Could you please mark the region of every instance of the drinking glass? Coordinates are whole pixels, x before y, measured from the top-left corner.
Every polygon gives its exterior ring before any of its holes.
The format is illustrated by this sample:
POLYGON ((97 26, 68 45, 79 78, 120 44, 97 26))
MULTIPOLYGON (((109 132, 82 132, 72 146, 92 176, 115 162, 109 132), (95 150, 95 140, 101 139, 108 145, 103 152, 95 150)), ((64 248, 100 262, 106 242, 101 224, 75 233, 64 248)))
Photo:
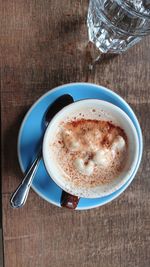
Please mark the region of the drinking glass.
POLYGON ((90 41, 95 44, 98 49, 103 53, 121 53, 125 51, 140 41, 146 35, 150 34, 150 0, 97 0, 90 0, 89 5, 87 21, 89 40, 90 41))

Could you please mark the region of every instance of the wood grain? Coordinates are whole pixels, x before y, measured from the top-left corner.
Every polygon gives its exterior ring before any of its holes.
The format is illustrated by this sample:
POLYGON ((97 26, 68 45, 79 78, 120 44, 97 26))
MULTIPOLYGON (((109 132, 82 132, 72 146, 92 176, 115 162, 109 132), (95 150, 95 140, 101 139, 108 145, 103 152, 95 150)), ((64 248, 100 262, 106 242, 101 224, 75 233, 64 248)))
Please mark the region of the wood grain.
POLYGON ((150 38, 148 37, 123 55, 100 61, 91 73, 87 73, 85 59, 87 40, 86 17, 88 1, 76 0, 54 0, 13 1, 2 0, 0 12, 1 24, 1 104, 2 130, 2 190, 3 212, 4 260, 6 267, 60 267, 64 266, 103 267, 148 267, 150 263, 150 255, 149 251, 150 243, 150 203, 149 198, 150 184, 149 179, 150 163, 150 95, 150 55, 149 50, 150 38), (22 176, 18 163, 16 149, 18 131, 23 117, 28 109, 42 94, 58 85, 78 81, 87 81, 106 86, 118 93, 130 104, 136 113, 143 131, 144 147, 143 160, 135 179, 129 188, 118 198, 105 206, 95 209, 81 212, 77 211, 73 212, 65 209, 60 209, 44 201, 31 191, 26 205, 23 209, 17 210, 11 209, 9 203, 10 196, 18 184, 22 176))

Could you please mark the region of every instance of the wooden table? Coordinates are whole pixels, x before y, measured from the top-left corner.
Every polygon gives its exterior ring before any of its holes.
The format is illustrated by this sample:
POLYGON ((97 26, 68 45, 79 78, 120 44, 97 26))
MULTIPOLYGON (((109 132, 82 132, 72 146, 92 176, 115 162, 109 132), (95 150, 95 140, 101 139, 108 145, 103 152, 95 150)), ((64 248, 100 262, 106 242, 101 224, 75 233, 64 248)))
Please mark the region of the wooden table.
POLYGON ((87 73, 85 58, 87 41, 86 17, 88 1, 57 0, 53 1, 47 0, 20 1, 16 0, 2 0, 0 13, 1 23, 1 94, 2 128, 2 199, 4 255, 5 267, 60 267, 64 266, 105 267, 150 267, 150 254, 148 250, 150 245, 149 233, 150 227, 150 200, 149 196, 150 186, 149 178, 150 168, 150 68, 150 38, 146 38, 140 43, 123 55, 99 62, 92 73, 87 73), (22 120, 29 107, 45 92, 61 84, 78 81, 87 81, 103 85, 110 88, 121 95, 131 106, 136 113, 142 127, 144 139, 144 151, 142 163, 134 181, 122 195, 107 205, 91 210, 74 212, 56 207, 46 202, 31 190, 28 200, 24 208, 17 210, 10 208, 9 200, 12 193, 20 181, 22 174, 18 163, 16 146, 18 131, 22 120))

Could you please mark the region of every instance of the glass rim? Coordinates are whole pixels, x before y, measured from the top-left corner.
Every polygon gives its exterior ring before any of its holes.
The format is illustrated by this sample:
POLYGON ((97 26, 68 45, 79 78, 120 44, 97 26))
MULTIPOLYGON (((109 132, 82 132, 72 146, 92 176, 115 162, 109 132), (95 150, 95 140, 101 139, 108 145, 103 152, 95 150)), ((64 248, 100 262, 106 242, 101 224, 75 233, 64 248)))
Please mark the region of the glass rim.
POLYGON ((127 3, 121 0, 120 2, 120 0, 116 0, 119 4, 121 2, 122 5, 127 8, 128 11, 131 12, 137 16, 142 17, 140 18, 145 18, 149 20, 150 20, 150 14, 148 14, 142 13, 136 10, 131 6, 127 3))
MULTIPOLYGON (((150 14, 144 14, 137 11, 132 7, 128 4, 121 0, 116 0, 117 3, 122 5, 129 13, 134 15, 138 17, 147 19, 149 22, 149 26, 147 28, 143 29, 138 29, 134 32, 130 32, 131 35, 134 36, 140 36, 138 37, 146 36, 150 34, 150 14)), ((116 26, 113 23, 112 25, 113 27, 118 28, 119 31, 124 34, 127 34, 128 36, 128 32, 127 32, 123 29, 121 29, 116 26)), ((104 11, 105 9, 106 8, 101 8, 100 6, 100 9, 103 14, 103 19, 104 17, 107 22, 108 20, 106 16, 104 11)), ((93 0, 89 0, 91 1, 93 0)))
MULTIPOLYGON (((130 33, 132 36, 136 36, 140 37, 149 35, 150 33, 150 24, 149 27, 146 29, 136 29, 136 31, 132 32, 131 30, 130 33)), ((111 24, 113 28, 117 28, 117 30, 121 33, 126 34, 128 37, 129 33, 130 32, 125 31, 127 30, 122 29, 115 25, 113 24, 115 23, 110 22, 107 17, 103 11, 103 9, 101 9, 101 13, 103 14, 103 20, 105 20, 105 22, 111 23, 111 24)))

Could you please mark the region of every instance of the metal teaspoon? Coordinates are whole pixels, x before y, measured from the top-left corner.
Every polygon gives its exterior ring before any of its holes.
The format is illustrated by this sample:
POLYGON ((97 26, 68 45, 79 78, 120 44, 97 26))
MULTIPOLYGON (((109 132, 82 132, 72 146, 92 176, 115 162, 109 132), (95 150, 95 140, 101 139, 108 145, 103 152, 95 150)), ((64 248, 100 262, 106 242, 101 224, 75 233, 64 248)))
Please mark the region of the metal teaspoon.
MULTIPOLYGON (((15 191, 12 196, 10 200, 10 203, 13 208, 18 208, 22 207, 25 203, 27 199, 32 182, 42 157, 42 150, 41 147, 37 156, 33 162, 31 166, 27 172, 24 178, 15 191)), ((73 98, 69 94, 65 94, 56 99, 48 108, 45 115, 44 119, 45 129, 45 131, 49 123, 55 114, 59 111, 64 107, 74 102, 73 98)))

